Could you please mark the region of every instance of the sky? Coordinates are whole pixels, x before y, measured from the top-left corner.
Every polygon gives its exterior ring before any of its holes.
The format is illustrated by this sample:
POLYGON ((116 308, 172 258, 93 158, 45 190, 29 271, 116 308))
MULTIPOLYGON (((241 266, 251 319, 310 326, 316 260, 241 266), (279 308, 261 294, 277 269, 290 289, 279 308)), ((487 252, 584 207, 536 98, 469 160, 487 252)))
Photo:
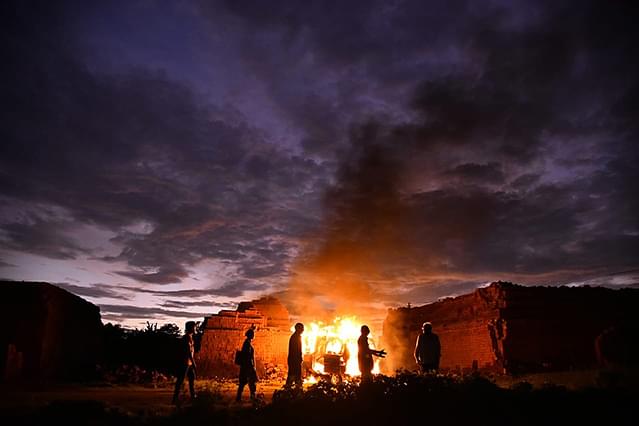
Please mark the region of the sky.
POLYGON ((100 306, 103 321, 134 327, 197 319, 264 295, 277 295, 297 318, 349 313, 379 320, 390 307, 422 304, 465 293, 498 279, 526 285, 604 285, 614 287, 639 286, 639 51, 636 3, 621 1, 243 1, 106 1, 2 1, 0 189, 0 278, 54 283, 100 306))

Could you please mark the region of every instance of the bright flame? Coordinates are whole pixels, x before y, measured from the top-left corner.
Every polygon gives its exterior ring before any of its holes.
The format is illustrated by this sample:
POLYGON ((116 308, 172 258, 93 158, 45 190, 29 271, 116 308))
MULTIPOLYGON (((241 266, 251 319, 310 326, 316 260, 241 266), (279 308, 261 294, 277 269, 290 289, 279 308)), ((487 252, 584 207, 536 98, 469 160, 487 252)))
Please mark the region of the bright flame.
MULTIPOLYGON (((302 336, 302 348, 305 360, 312 356, 312 369, 318 373, 327 374, 324 367, 324 361, 321 357, 325 355, 339 355, 342 366, 345 359, 345 374, 352 376, 360 376, 358 361, 358 339, 360 335, 361 324, 356 317, 336 317, 331 324, 325 324, 321 321, 308 323, 302 336)), ((373 373, 379 374, 379 358, 374 357, 374 366, 373 373)), ((369 348, 375 349, 373 332, 368 336, 369 348)), ((313 376, 309 376, 306 381, 307 383, 316 381, 313 376)))

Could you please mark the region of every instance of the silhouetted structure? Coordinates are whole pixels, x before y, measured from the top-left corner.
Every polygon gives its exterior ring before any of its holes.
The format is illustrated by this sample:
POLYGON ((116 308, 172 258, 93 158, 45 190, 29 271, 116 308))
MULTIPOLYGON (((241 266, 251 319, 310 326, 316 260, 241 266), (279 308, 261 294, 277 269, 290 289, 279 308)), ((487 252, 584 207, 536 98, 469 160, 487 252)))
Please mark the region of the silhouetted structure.
POLYGON ((2 375, 1 380, 49 380, 82 379, 92 376, 99 361, 102 345, 102 326, 99 308, 91 303, 67 291, 50 284, 41 282, 21 282, 1 281, 0 286, 0 364, 2 375))
MULTIPOLYGON (((639 289, 622 289, 616 290, 600 287, 530 287, 501 282, 496 282, 487 287, 478 289, 470 294, 443 300, 419 307, 390 309, 384 323, 382 343, 390 348, 391 352, 385 364, 386 372, 392 372, 398 368, 414 369, 413 346, 422 323, 430 319, 437 319, 436 329, 443 347, 440 367, 444 369, 471 369, 474 362, 480 369, 492 369, 509 372, 519 372, 593 367, 597 365, 595 338, 611 327, 637 329, 638 319, 639 289)), ((617 338, 614 346, 627 346, 635 344, 629 338, 622 343, 617 338)))

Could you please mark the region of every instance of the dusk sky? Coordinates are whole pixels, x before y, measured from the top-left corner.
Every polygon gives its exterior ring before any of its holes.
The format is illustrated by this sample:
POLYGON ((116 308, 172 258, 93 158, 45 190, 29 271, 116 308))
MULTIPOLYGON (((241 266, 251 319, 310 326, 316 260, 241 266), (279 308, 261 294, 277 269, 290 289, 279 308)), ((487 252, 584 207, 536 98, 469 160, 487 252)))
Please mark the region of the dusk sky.
POLYGON ((468 292, 491 281, 504 280, 522 284, 639 286, 639 19, 636 2, 612 1, 144 1, 2 1, 0 204, 0 278, 11 280, 46 281, 60 286, 100 306, 103 321, 139 328, 146 322, 180 322, 235 307, 237 302, 271 294, 281 297, 295 316, 307 317, 316 306, 378 319, 389 307, 420 304, 468 292))

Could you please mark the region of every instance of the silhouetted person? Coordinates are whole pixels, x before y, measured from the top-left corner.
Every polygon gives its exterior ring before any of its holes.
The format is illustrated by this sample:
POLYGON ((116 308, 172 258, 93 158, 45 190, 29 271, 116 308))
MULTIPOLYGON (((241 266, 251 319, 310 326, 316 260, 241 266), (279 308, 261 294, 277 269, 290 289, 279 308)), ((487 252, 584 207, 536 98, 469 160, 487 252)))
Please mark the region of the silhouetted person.
POLYGON ((606 368, 619 368, 635 366, 639 365, 639 345, 636 337, 639 333, 638 325, 626 324, 618 324, 604 329, 595 339, 595 354, 599 366, 606 368))
POLYGON ((435 372, 439 369, 439 365, 441 354, 441 347, 439 338, 436 334, 432 332, 432 324, 429 322, 425 322, 422 327, 422 333, 417 337, 414 355, 416 362, 421 368, 421 372, 435 372))
POLYGON ((340 353, 341 362, 340 365, 339 381, 341 382, 343 379, 343 375, 345 375, 349 359, 350 359, 350 352, 348 348, 348 346, 346 342, 345 341, 342 345, 342 349, 340 353))
POLYGON ((295 331, 291 336, 289 340, 288 359, 287 357, 288 370, 286 386, 294 385, 295 387, 302 388, 303 384, 302 377, 302 365, 303 361, 302 350, 302 340, 301 336, 304 330, 304 325, 298 322, 295 326, 295 331))
POLYGON ((386 354, 384 350, 375 350, 370 348, 368 342, 368 335, 370 334, 370 330, 368 326, 362 324, 361 330, 361 334, 358 340, 358 364, 362 379, 362 381, 368 381, 372 379, 372 371, 374 367, 373 355, 381 357, 384 357, 386 354))
POLYGON ((194 385, 196 374, 196 365, 194 357, 194 345, 195 321, 188 321, 185 325, 185 333, 180 342, 180 362, 177 373, 177 378, 173 398, 173 404, 178 404, 179 400, 179 394, 181 390, 185 376, 188 378, 190 396, 192 400, 196 397, 194 385))
POLYGON ((344 369, 346 369, 346 367, 350 358, 350 352, 347 343, 343 343, 341 355, 344 365, 344 369))
POLYGON ((255 366, 254 349, 252 346, 251 342, 254 337, 254 330, 252 329, 247 330, 245 334, 246 338, 241 349, 241 359, 239 377, 239 384, 236 398, 236 402, 240 402, 245 385, 248 384, 250 392, 251 401, 255 399, 257 376, 255 366))

